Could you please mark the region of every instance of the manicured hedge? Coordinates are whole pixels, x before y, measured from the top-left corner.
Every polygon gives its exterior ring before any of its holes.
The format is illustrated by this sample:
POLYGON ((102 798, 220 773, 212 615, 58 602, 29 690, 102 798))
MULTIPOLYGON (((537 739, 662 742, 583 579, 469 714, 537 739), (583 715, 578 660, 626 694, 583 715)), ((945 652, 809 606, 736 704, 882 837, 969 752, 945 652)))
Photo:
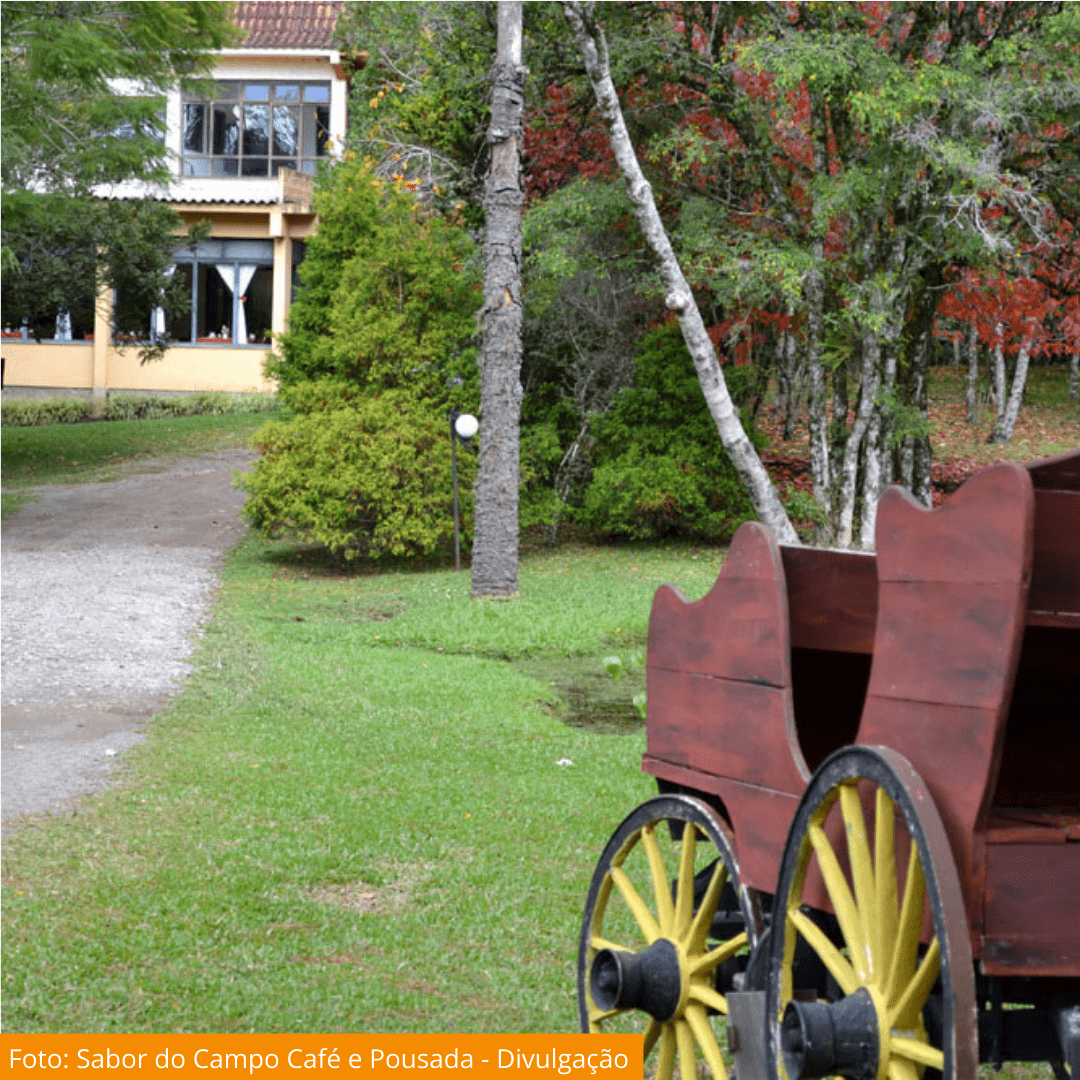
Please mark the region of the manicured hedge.
MULTIPOLYGON (((192 394, 164 396, 149 396, 116 394, 109 397, 101 418, 105 420, 151 419, 183 416, 241 414, 272 411, 278 407, 276 395, 256 393, 234 394, 220 392, 205 392, 192 394)), ((92 419, 90 402, 82 398, 29 398, 6 400, 0 408, 3 426, 37 426, 64 423, 75 423, 92 419)))

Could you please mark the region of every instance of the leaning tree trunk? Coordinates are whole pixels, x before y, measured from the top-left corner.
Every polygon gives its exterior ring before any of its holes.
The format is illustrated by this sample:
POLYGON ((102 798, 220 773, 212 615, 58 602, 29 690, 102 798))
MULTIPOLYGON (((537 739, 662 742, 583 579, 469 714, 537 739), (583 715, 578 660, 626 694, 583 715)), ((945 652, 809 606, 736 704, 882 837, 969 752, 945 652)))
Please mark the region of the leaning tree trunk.
POLYGON ((472 596, 508 596, 518 592, 518 502, 522 340, 521 263, 521 211, 523 199, 520 165, 523 141, 524 87, 525 69, 522 65, 522 5, 520 0, 500 0, 498 7, 498 35, 493 77, 491 120, 488 136, 492 154, 485 189, 484 300, 482 315, 481 400, 482 428, 477 486, 471 586, 472 596))
POLYGON ((968 370, 966 400, 966 423, 973 424, 975 420, 978 370, 978 334, 976 325, 973 321, 969 326, 967 343, 968 353, 968 370))
POLYGON ((667 291, 666 306, 676 312, 707 403, 722 442, 745 487, 759 520, 770 528, 780 543, 795 545, 800 541, 761 461, 742 426, 729 393, 715 351, 690 288, 685 279, 655 205, 650 185, 642 172, 625 124, 618 96, 611 79, 607 45, 602 31, 584 5, 573 0, 564 0, 564 12, 574 32, 617 161, 622 172, 644 236, 659 263, 659 269, 667 291))

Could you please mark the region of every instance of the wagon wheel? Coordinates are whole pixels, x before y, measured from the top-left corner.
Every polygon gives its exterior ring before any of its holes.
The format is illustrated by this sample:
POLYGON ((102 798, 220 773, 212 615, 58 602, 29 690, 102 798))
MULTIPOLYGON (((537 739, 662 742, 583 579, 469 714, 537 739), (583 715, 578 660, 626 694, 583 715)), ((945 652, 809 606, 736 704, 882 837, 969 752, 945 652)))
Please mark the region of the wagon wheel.
POLYGON ((707 804, 682 794, 654 797, 634 810, 615 831, 596 868, 588 894, 579 947, 578 982, 581 1031, 589 1032, 643 1031, 646 1060, 655 1050, 655 1074, 658 1080, 670 1080, 676 1067, 686 1080, 696 1075, 701 1060, 722 1080, 727 1074, 710 1016, 728 1013, 724 994, 750 946, 757 942, 760 919, 752 893, 740 887, 728 828, 707 804), (709 938, 720 938, 721 944, 710 946, 709 938))
POLYGON ((902 755, 885 748, 851 747, 833 754, 817 771, 799 805, 784 852, 770 935, 767 992, 771 1072, 782 1080, 842 1075, 860 1080, 919 1080, 928 1069, 942 1073, 946 1080, 974 1080, 978 1064, 974 978, 968 926, 954 860, 935 804, 916 772, 902 755), (835 915, 813 910, 804 904, 811 866, 823 884, 835 915))

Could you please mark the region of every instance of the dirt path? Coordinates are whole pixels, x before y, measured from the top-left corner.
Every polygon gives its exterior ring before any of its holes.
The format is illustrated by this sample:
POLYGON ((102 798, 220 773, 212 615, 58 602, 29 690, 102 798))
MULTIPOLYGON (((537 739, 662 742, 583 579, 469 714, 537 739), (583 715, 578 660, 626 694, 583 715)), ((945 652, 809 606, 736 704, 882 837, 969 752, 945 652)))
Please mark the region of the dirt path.
POLYGON ((76 797, 102 787, 119 753, 140 739, 145 723, 179 687, 198 627, 208 618, 221 555, 245 531, 238 515, 244 496, 232 487, 233 470, 246 468, 254 458, 250 451, 228 451, 162 465, 160 470, 112 482, 40 488, 37 499, 11 516, 2 529, 2 657, 0 790, 5 833, 18 817, 62 810, 76 797))

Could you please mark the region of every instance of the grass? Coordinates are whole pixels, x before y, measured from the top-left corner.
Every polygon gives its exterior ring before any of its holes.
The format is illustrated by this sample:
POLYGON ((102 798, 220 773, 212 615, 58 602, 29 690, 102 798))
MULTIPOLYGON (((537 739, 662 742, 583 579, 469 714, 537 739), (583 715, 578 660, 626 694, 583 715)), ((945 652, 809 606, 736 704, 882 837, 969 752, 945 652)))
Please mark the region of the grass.
POLYGON ((151 462, 165 462, 179 457, 248 446, 255 431, 275 414, 200 415, 176 418, 51 425, 36 427, 6 427, 2 428, 3 480, 2 512, 5 518, 34 497, 31 488, 41 485, 113 480, 133 470, 145 471, 151 462))
POLYGON ((230 557, 217 616, 204 635, 187 691, 152 725, 146 742, 127 755, 122 782, 85 804, 77 815, 22 829, 4 850, 4 1029, 8 1031, 573 1031, 575 947, 582 897, 598 853, 617 820, 654 789, 639 770, 643 729, 621 734, 568 724, 549 682, 520 667, 575 656, 582 668, 599 670, 604 655, 641 648, 654 587, 665 578, 700 596, 716 577, 719 553, 689 547, 596 549, 572 547, 527 556, 521 567, 522 599, 514 603, 470 603, 467 575, 440 568, 343 575, 303 551, 249 537, 230 557))

